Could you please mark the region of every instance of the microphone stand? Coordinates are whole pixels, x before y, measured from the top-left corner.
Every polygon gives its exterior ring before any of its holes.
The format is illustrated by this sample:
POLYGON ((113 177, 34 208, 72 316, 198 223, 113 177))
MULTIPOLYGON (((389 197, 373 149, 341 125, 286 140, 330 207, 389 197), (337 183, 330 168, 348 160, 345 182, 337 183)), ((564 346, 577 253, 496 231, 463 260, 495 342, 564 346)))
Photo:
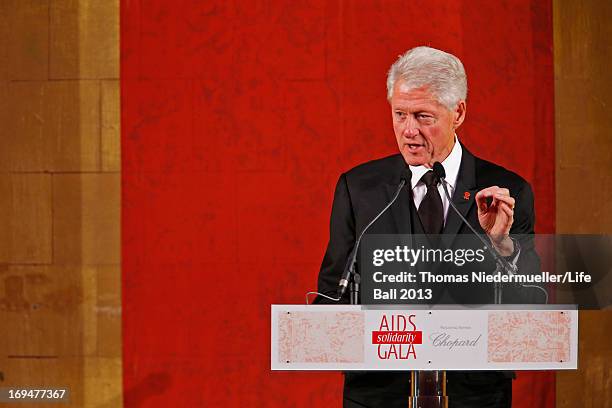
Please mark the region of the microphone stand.
MULTIPOLYGON (((486 247, 490 254, 492 254, 496 263, 496 274, 508 273, 510 275, 515 275, 517 268, 499 255, 496 250, 492 248, 490 244, 480 235, 462 215, 453 202, 448 191, 445 178, 438 175, 442 184, 445 195, 450 205, 456 213, 486 247)), ((503 289, 502 288, 501 282, 494 282, 494 304, 502 304, 503 289)))
POLYGON ((408 174, 409 170, 406 170, 406 174, 402 178, 396 190, 394 195, 388 204, 366 225, 359 235, 352 251, 348 258, 346 266, 340 280, 337 295, 338 300, 342 298, 348 286, 350 287, 351 304, 359 304, 360 278, 359 274, 356 270, 356 266, 358 251, 361 241, 365 233, 391 206, 397 199, 402 189, 410 178, 408 174))
POLYGON ((335 302, 340 302, 347 289, 349 289, 349 293, 350 303, 355 305, 360 304, 359 298, 360 290, 360 274, 356 271, 356 267, 358 251, 361 241, 365 233, 391 206, 397 199, 402 189, 411 178, 411 173, 408 167, 402 175, 400 182, 392 198, 388 203, 363 229, 359 235, 351 252, 348 257, 347 262, 338 285, 337 294, 335 298, 330 296, 326 293, 314 292, 316 291, 307 292, 306 297, 306 304, 309 304, 309 295, 315 294, 335 302))
POLYGON ((360 273, 356 271, 352 274, 352 277, 350 285, 350 304, 352 305, 356 305, 360 304, 360 273))

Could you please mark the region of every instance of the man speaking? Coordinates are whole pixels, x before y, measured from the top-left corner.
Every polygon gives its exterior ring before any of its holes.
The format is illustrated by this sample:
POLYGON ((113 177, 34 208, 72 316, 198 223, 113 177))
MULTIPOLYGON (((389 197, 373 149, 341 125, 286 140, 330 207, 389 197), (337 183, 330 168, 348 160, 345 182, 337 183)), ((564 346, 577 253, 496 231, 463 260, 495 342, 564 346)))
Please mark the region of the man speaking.
MULTIPOLYGON (((432 169, 435 162, 440 162, 444 168, 449 192, 458 209, 471 224, 488 237, 493 248, 510 262, 515 263, 521 256, 521 250, 508 234, 534 234, 533 194, 529 184, 517 174, 474 156, 460 143, 455 132, 466 118, 467 77, 461 61, 451 54, 428 47, 418 47, 405 52, 390 68, 387 79, 387 98, 390 104, 393 127, 400 154, 362 164, 341 175, 336 186, 330 224, 330 238, 319 274, 318 292, 330 294, 336 292, 348 258, 360 233, 390 201, 408 165, 411 172, 411 179, 396 201, 367 231, 371 234, 461 234, 470 232, 451 208, 440 182, 432 169)), ((407 406, 410 387, 409 372, 363 372, 345 374, 344 407, 390 408, 407 406)), ((447 372, 447 392, 450 408, 471 407, 511 407, 512 373, 501 372, 447 372)), ((348 294, 341 301, 348 304, 348 294)))

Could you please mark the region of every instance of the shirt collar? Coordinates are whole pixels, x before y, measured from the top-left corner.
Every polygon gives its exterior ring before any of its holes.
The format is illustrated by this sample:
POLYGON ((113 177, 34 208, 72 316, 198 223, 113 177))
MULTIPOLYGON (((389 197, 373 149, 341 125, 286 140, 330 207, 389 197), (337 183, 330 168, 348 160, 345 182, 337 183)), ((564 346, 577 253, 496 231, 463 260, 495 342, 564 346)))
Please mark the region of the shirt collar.
MULTIPOLYGON (((445 181, 453 188, 455 187, 458 175, 462 157, 462 149, 460 144, 456 135, 453 148, 450 153, 442 163, 446 174, 445 181)), ((422 165, 418 166, 409 166, 412 173, 411 182, 411 187, 414 189, 424 174, 431 169, 427 168, 422 165)))

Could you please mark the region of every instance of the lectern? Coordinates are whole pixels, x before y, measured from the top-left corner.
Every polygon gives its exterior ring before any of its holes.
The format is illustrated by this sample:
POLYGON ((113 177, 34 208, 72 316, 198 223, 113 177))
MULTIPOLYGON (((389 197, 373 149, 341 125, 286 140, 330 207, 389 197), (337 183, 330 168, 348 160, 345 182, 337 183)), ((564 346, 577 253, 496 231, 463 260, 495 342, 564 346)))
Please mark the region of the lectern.
POLYGON ((456 306, 398 305, 362 306, 358 305, 272 305, 271 368, 277 370, 406 371, 411 377, 411 396, 405 405, 416 408, 445 407, 449 403, 445 391, 445 370, 560 370, 577 368, 578 312, 573 305, 488 305, 464 307, 456 306))

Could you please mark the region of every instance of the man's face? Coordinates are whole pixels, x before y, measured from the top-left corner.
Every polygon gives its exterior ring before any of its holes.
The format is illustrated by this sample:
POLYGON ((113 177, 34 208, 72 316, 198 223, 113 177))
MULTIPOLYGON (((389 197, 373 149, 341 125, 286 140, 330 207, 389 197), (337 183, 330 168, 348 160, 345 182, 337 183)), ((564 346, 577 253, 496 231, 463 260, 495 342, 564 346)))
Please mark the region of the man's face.
POLYGON ((442 162, 450 153, 454 145, 454 136, 455 130, 462 122, 465 115, 465 102, 461 101, 453 111, 449 110, 437 100, 425 87, 409 90, 403 80, 398 80, 394 87, 393 95, 390 101, 394 130, 399 149, 406 163, 413 166, 425 165, 430 168, 436 160, 442 162))

